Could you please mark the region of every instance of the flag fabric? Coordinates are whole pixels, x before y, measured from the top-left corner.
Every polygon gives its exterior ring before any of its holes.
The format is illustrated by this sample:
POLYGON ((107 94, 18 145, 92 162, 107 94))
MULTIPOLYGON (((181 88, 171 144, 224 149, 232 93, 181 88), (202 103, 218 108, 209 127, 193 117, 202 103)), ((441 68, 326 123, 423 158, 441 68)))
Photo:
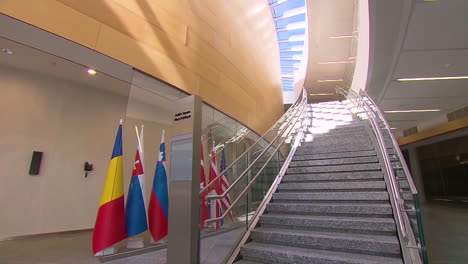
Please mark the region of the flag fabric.
MULTIPOLYGON (((207 193, 206 191, 201 194, 200 205, 200 211, 201 221, 200 226, 201 224, 201 229, 205 229, 205 221, 210 218, 209 213, 209 206, 208 208, 206 197, 207 193)), ((200 189, 201 189, 205 188, 207 183, 205 173, 204 161, 203 146, 203 142, 201 145, 201 157, 200 178, 200 189)))
POLYGON ((123 169, 122 162, 122 120, 120 122, 110 162, 109 163, 107 173, 96 220, 93 235, 93 253, 95 254, 103 250, 128 237, 125 218, 124 199, 123 169))
MULTIPOLYGON (((220 187, 223 194, 227 189, 229 187, 229 183, 227 178, 228 174, 226 170, 226 161, 225 152, 224 148, 222 149, 221 158, 220 171, 224 173, 222 175, 220 178, 220 187)), ((223 199, 221 199, 222 206, 226 211, 231 205, 231 199, 229 194, 227 194, 223 199)), ((232 211, 230 211, 229 214, 231 221, 233 221, 233 218, 232 211)))
POLYGON ((148 217, 149 227, 153 240, 156 242, 160 240, 165 237, 168 233, 168 190, 166 170, 165 165, 166 159, 166 155, 164 137, 164 131, 163 129, 158 159, 155 172, 152 191, 150 197, 150 201, 148 211, 148 217))
MULTIPOLYGON (((210 190, 209 195, 217 195, 221 194, 221 190, 219 187, 219 181, 220 180, 216 179, 218 175, 217 169, 216 158, 215 144, 213 141, 213 147, 211 153, 210 172, 209 177, 210 183, 214 181, 209 189, 210 190)), ((210 207, 210 218, 214 218, 222 216, 221 215, 221 205, 220 200, 211 200, 210 207)), ((218 229, 222 226, 221 225, 220 221, 216 221, 214 224, 214 229, 218 229)))
MULTIPOLYGON (((220 195, 224 193, 227 189, 229 185, 226 177, 227 173, 225 171, 222 176, 217 179, 218 175, 216 156, 215 145, 213 142, 213 147, 211 155, 210 174, 210 182, 215 180, 210 189, 211 190, 210 194, 215 194, 220 195)), ((222 216, 223 212, 229 208, 231 204, 230 195, 228 194, 221 199, 215 200, 211 205, 210 214, 215 217, 219 217, 222 216)), ((224 158, 224 168, 221 168, 221 172, 225 170, 226 166, 225 161, 224 150, 223 148, 221 166, 224 158)), ((224 221, 221 220, 216 222, 215 228, 218 229, 223 225, 224 221)), ((232 221, 233 219, 232 212, 229 212, 229 215, 232 221)))
POLYGON ((140 137, 138 134, 138 130, 136 126, 137 137, 138 141, 133 170, 131 179, 129 189, 126 206, 126 219, 128 234, 129 237, 134 236, 146 231, 148 228, 146 212, 146 205, 144 197, 145 186, 143 158, 143 146, 142 142, 143 138, 143 127, 142 125, 140 137))

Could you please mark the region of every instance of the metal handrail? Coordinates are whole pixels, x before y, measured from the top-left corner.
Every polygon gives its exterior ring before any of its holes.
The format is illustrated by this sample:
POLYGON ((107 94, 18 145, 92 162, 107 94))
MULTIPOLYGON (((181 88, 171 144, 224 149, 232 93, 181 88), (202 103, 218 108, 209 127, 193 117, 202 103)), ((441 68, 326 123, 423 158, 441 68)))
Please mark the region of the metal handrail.
MULTIPOLYGON (((291 114, 299 108, 297 107, 303 100, 300 96, 293 105, 287 110, 285 114, 276 121, 269 130, 268 130, 259 138, 246 150, 229 165, 222 171, 213 179, 210 179, 210 181, 205 187, 201 189, 199 193, 200 195, 202 194, 210 188, 215 182, 217 180, 227 171, 240 161, 243 156, 244 156, 255 146, 262 140, 266 140, 265 138, 267 134, 274 130, 275 127, 286 118, 288 118, 293 115, 291 114)), ((305 93, 306 92, 303 92, 303 97, 305 93)), ((277 133, 280 134, 282 133, 277 133)))
POLYGON ((360 91, 360 96, 370 101, 368 102, 364 99, 364 103, 368 104, 376 112, 380 119, 384 124, 387 131, 391 139, 393 147, 396 153, 396 155, 402 167, 405 177, 408 182, 412 195, 414 206, 414 211, 416 214, 418 228, 420 240, 420 245, 416 248, 418 248, 423 259, 423 263, 428 263, 428 258, 426 250, 424 233, 422 225, 422 220, 420 212, 419 205, 418 192, 406 162, 394 136, 390 131, 390 127, 383 114, 381 110, 370 96, 363 90, 360 91))
POLYGON ((291 149, 275 179, 271 185, 268 191, 259 205, 252 218, 249 222, 247 230, 242 237, 238 242, 235 248, 232 250, 230 255, 225 263, 230 264, 234 263, 240 251, 241 246, 245 244, 248 240, 252 231, 255 227, 259 221, 260 217, 266 209, 266 205, 271 201, 273 195, 276 191, 291 162, 296 151, 304 137, 304 114, 302 117, 300 129, 292 145, 291 149))
MULTIPOLYGON (((219 195, 212 195, 205 197, 209 200, 222 198, 226 196, 232 188, 234 188, 237 184, 247 173, 253 166, 273 144, 286 130, 290 128, 289 126, 286 126, 281 132, 276 135, 274 139, 270 142, 268 146, 263 149, 263 150, 258 156, 237 178, 224 192, 223 194, 219 195)), ((289 120, 287 124, 289 125, 294 118, 294 117, 289 120)), ((210 180, 213 183, 219 176, 214 178, 216 179, 210 180)), ((222 172, 218 174, 222 175, 222 172)), ((280 143, 279 146, 281 145, 280 143)))
MULTIPOLYGON (((306 104, 307 98, 306 93, 307 92, 303 91, 302 98, 298 99, 299 104, 295 105, 295 112, 286 124, 283 129, 269 144, 262 152, 241 174, 222 194, 214 195, 210 195, 205 198, 209 200, 223 199, 237 184, 247 173, 252 167, 262 156, 276 141, 281 135, 285 134, 289 134, 294 128, 297 123, 297 121, 301 119, 306 108, 306 104)), ((226 210, 225 210, 221 216, 214 218, 207 219, 205 223, 207 224, 221 220, 225 218, 231 211, 237 203, 250 188, 263 170, 268 164, 278 150, 282 145, 287 138, 287 136, 283 136, 281 141, 276 147, 268 159, 256 174, 242 191, 226 210)), ((212 180, 213 183, 215 180, 212 180)))
MULTIPOLYGON (((406 163, 404 161, 401 151, 396 143, 396 141, 390 131, 390 127, 383 116, 383 115, 379 108, 371 98, 363 90, 359 94, 353 91, 339 87, 336 88, 337 93, 346 97, 349 93, 357 99, 347 97, 354 105, 363 110, 363 112, 367 117, 371 125, 376 136, 377 142, 382 152, 386 170, 387 170, 390 187, 392 191, 390 196, 395 206, 395 211, 397 223, 397 226, 407 249, 412 249, 417 248, 424 263, 427 263, 427 256, 425 250, 424 245, 417 245, 417 244, 409 219, 408 212, 404 207, 404 200, 401 196, 398 186, 398 184, 387 149, 378 121, 384 123, 385 128, 391 137, 393 148, 402 165, 405 175, 405 176, 409 183, 411 191, 413 195, 415 204, 418 203, 417 198, 417 191, 406 163), (416 246, 412 245, 411 243, 416 244, 416 246)), ((422 226, 420 222, 420 216, 418 211, 417 214, 418 227, 420 230, 421 243, 424 243, 424 237, 422 234, 422 226)), ((413 259, 414 255, 409 253, 411 259, 413 259)))
MULTIPOLYGON (((404 160, 404 157, 399 147, 395 138, 391 132, 390 131, 390 127, 388 123, 384 117, 383 113, 373 100, 365 91, 361 90, 360 93, 362 97, 366 98, 369 102, 368 102, 364 100, 364 103, 369 104, 373 106, 375 110, 374 110, 378 115, 380 120, 384 123, 385 127, 385 128, 389 133, 392 143, 393 147, 396 152, 396 154, 400 161, 404 160)), ((406 162, 401 162, 403 169, 405 175, 409 184, 412 194, 416 194, 418 193, 412 177, 406 162)))

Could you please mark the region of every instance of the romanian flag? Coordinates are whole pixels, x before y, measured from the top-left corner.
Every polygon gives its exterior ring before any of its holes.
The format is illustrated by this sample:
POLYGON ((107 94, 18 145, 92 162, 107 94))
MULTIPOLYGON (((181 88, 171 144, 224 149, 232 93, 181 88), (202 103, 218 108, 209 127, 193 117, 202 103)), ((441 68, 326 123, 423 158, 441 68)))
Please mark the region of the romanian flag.
POLYGON ((128 237, 125 218, 124 201, 123 171, 122 162, 122 120, 119 127, 107 173, 106 178, 93 233, 93 252, 95 254, 103 250, 128 237))
POLYGON ((159 155, 156 167, 152 191, 150 195, 150 201, 148 211, 148 216, 149 228, 154 242, 158 241, 165 237, 168 233, 168 190, 166 170, 165 166, 166 158, 166 153, 164 139, 164 129, 162 132, 162 137, 159 151, 159 155))
POLYGON ((146 203, 144 198, 145 184, 145 179, 143 161, 143 127, 142 125, 140 137, 138 134, 138 130, 136 126, 135 128, 137 135, 138 142, 134 165, 131 179, 129 189, 126 206, 126 218, 128 233, 129 237, 137 235, 147 230, 148 229, 146 213, 146 203))

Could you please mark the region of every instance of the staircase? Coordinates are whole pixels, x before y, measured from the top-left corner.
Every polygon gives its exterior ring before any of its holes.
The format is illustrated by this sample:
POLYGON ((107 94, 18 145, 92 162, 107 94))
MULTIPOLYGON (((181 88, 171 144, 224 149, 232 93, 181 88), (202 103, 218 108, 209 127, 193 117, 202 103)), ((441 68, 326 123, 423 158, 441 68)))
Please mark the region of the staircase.
MULTIPOLYGON (((242 246, 240 254, 242 258, 235 263, 243 264, 266 263, 318 263, 322 264, 389 263, 402 263, 400 247, 386 185, 376 152, 366 129, 357 121, 351 121, 347 124, 331 129, 326 133, 313 135, 313 141, 304 143, 298 148, 288 169, 271 201, 267 206, 264 214, 260 216, 259 224, 251 233, 251 241, 242 246)), ((337 108, 333 106, 314 111, 314 122, 318 116, 322 116, 324 123, 331 119, 324 113, 332 113, 337 108)))

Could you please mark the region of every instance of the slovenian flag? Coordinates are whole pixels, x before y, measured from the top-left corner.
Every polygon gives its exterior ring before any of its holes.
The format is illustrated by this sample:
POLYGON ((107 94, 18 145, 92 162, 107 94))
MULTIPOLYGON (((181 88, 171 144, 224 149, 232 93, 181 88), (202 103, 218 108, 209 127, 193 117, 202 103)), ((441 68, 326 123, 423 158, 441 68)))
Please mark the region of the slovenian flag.
POLYGON ((158 161, 156 167, 152 191, 150 197, 150 202, 148 212, 149 228, 154 242, 158 241, 165 237, 168 233, 168 190, 166 170, 165 166, 166 158, 166 153, 164 139, 164 131, 163 129, 159 153, 158 161))
POLYGON ((108 168, 105 182, 93 233, 93 252, 95 254, 103 250, 128 237, 125 220, 124 197, 123 175, 122 156, 122 121, 121 119, 111 158, 108 168))
POLYGON ((143 126, 142 124, 140 136, 138 136, 138 130, 136 126, 135 127, 136 132, 138 141, 133 170, 131 179, 129 189, 126 206, 126 218, 128 234, 129 237, 134 236, 146 231, 148 228, 146 213, 146 203, 144 197, 145 184, 145 179, 143 161, 143 126))

